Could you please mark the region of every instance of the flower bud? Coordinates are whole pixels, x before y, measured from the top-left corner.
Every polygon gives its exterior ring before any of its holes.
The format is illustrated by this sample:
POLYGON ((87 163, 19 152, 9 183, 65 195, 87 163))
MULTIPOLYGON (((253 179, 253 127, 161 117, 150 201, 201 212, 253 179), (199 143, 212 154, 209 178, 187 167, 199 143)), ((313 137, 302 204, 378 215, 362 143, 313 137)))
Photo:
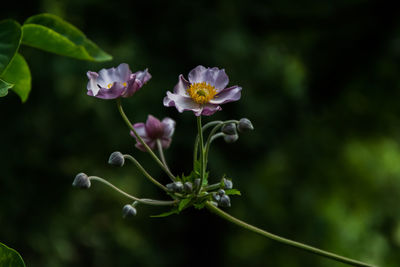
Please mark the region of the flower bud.
POLYGON ((233 188, 233 184, 232 181, 225 178, 222 179, 223 188, 228 190, 233 188))
POLYGON ((109 158, 108 163, 115 166, 122 167, 124 164, 125 159, 124 158, 123 154, 120 152, 116 151, 111 154, 109 158))
POLYGON ((239 137, 238 134, 233 134, 235 135, 224 135, 224 141, 227 143, 233 143, 237 141, 239 137))
POLYGON ((193 184, 190 182, 185 182, 183 186, 184 187, 184 191, 187 193, 191 193, 193 190, 193 184))
POLYGON ((74 186, 80 188, 86 188, 84 189, 90 188, 91 185, 90 180, 86 174, 84 173, 81 173, 77 174, 72 184, 74 186))
POLYGON ((170 183, 166 185, 166 186, 169 191, 176 192, 182 192, 184 188, 183 184, 179 181, 171 183, 170 183))
POLYGON ((229 207, 231 206, 230 199, 228 195, 222 195, 220 198, 219 203, 218 201, 219 206, 224 207, 229 207))
POLYGON ((252 130, 254 130, 254 128, 250 120, 246 118, 244 118, 240 119, 240 120, 237 128, 239 132, 246 132, 252 130))
POLYGON ((233 135, 237 134, 236 125, 234 123, 230 123, 228 124, 224 124, 221 130, 224 134, 229 135, 233 135))
POLYGON ((130 204, 126 204, 123 208, 122 210, 123 218, 125 218, 129 216, 135 216, 137 214, 137 210, 131 205, 130 204))
POLYGON ((218 195, 223 196, 225 193, 226 192, 222 189, 220 189, 217 191, 218 195))
POLYGON ((213 200, 216 200, 214 201, 219 202, 221 197, 220 195, 214 192, 212 196, 213 198, 213 200))

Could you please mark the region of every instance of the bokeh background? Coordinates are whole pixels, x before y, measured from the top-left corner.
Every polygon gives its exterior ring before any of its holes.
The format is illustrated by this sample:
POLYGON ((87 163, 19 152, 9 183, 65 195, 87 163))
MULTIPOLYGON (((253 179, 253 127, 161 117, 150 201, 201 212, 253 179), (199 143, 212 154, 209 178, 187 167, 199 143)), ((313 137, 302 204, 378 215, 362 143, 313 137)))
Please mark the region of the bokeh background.
POLYGON ((166 155, 174 173, 189 173, 196 122, 191 112, 180 114, 173 108, 163 108, 162 100, 168 90, 172 89, 181 73, 185 75, 196 65, 225 67, 232 84, 242 85, 243 93, 240 101, 224 105, 223 111, 203 120, 251 118, 256 131, 241 135, 237 143, 229 145, 220 140, 213 145, 210 158, 210 169, 216 182, 224 173, 233 179, 235 187, 241 190, 242 197, 232 197, 231 214, 274 233, 346 256, 383 266, 398 266, 400 259, 400 111, 400 18, 396 9, 380 1, 349 0, 329 1, 210 1, 179 1, 34 0, 22 2, 12 0, 0 12, 0 19, 13 18, 22 23, 29 16, 44 12, 56 14, 80 28, 91 39, 115 57, 112 62, 92 63, 61 57, 24 46, 21 51, 31 68, 34 88, 24 105, 13 92, 0 100, 0 241, 20 252, 28 266, 245 266, 345 266, 340 264, 269 240, 232 225, 207 211, 186 210, 181 215, 158 219, 148 216, 164 212, 162 208, 140 206, 136 217, 130 220, 122 220, 121 209, 129 200, 100 184, 94 184, 90 190, 78 190, 70 185, 78 171, 101 176, 139 197, 164 198, 162 192, 151 184, 130 163, 122 168, 113 168, 105 163, 112 151, 132 153, 151 173, 165 183, 169 180, 145 153, 135 150, 133 140, 118 113, 115 103, 86 96, 86 71, 107 68, 126 61, 134 71, 148 67, 153 79, 133 97, 123 101, 127 113, 134 122, 144 121, 149 113, 161 118, 169 116, 178 121, 175 137, 166 155))

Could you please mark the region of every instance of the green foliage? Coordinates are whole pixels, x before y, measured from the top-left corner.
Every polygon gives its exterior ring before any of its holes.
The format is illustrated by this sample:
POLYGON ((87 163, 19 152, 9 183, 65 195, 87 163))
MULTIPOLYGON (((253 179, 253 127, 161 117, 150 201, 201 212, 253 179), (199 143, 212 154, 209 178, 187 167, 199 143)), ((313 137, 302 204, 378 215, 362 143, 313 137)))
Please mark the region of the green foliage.
MULTIPOLYGON (((17 53, 9 65, 6 70, 0 77, 5 80, 14 84, 12 89, 21 99, 23 103, 27 100, 29 93, 31 89, 31 75, 29 67, 27 63, 21 54, 17 53)), ((1 92, 0 95, 1 97, 1 92)))
POLYGON ((0 22, 0 97, 7 95, 10 88, 18 94, 23 103, 27 100, 31 87, 31 75, 28 65, 22 55, 17 53, 21 42, 26 45, 64 56, 72 57, 77 59, 100 62, 110 60, 113 58, 101 49, 84 35, 79 29, 69 23, 54 15, 48 14, 41 14, 30 17, 26 20, 22 28, 18 22, 10 19, 4 20, 0 22))
POLYGON ((229 190, 225 190, 225 193, 228 195, 239 195, 240 197, 241 193, 239 190, 235 189, 227 189, 229 190))
POLYGON ((179 213, 181 211, 190 204, 191 200, 191 198, 185 198, 187 199, 182 199, 179 203, 178 209, 179 213))
POLYGON ((0 76, 8 66, 18 49, 21 41, 21 28, 18 22, 10 19, 0 21, 0 76))
POLYGON ((54 15, 50 14, 41 14, 30 17, 26 20, 22 28, 23 32, 23 36, 22 43, 33 47, 64 56, 67 56, 83 60, 98 61, 98 62, 111 60, 113 58, 101 49, 84 35, 81 31, 69 23, 54 15))
POLYGON ((23 260, 19 253, 13 249, 12 249, 1 243, 0 244, 0 266, 5 267, 25 267, 24 261, 23 260))
POLYGON ((0 81, 0 97, 2 97, 8 94, 8 89, 12 88, 14 85, 4 81, 1 78, 0 81))
POLYGON ((178 214, 179 212, 179 210, 175 207, 170 210, 170 211, 162 213, 158 215, 153 215, 149 217, 155 218, 157 218, 166 217, 174 214, 178 214))

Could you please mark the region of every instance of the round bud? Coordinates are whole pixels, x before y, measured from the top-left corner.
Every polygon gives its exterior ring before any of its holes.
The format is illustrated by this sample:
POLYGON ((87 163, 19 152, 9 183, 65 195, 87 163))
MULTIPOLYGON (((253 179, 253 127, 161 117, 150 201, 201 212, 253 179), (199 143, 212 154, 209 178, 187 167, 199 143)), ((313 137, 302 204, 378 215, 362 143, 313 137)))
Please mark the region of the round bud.
POLYGON ((213 200, 216 200, 214 201, 219 202, 221 197, 220 195, 214 192, 212 196, 213 198, 213 200))
POLYGON ((183 186, 182 182, 178 181, 173 183, 174 185, 174 191, 177 192, 182 192, 183 190, 183 186))
POLYGON ((124 158, 123 154, 120 152, 116 151, 111 154, 109 158, 108 163, 115 166, 122 167, 124 164, 125 159, 124 158))
POLYGON ((237 134, 236 125, 234 123, 230 123, 228 124, 224 124, 221 129, 222 132, 227 135, 233 135, 237 134))
POLYGON ((223 178, 222 181, 224 188, 225 189, 227 189, 228 190, 233 188, 233 184, 232 181, 225 178, 223 178))
POLYGON ((91 185, 90 180, 86 174, 84 173, 81 173, 77 174, 72 184, 74 186, 79 188, 83 188, 85 189, 90 188, 91 185))
POLYGON ((254 128, 250 120, 246 118, 244 118, 240 119, 240 120, 237 128, 239 132, 246 132, 252 130, 254 130, 254 128))
POLYGON ((239 137, 238 134, 233 134, 235 135, 224 135, 224 141, 227 143, 233 143, 237 141, 239 137))
POLYGON ((170 184, 166 184, 167 189, 170 191, 174 191, 174 183, 168 183, 170 184))
POLYGON ((130 204, 126 204, 123 208, 122 210, 123 218, 125 218, 129 216, 135 216, 137 213, 136 209, 131 205, 130 204))
POLYGON ((218 206, 225 207, 229 207, 231 206, 230 199, 228 195, 222 195, 218 203, 220 205, 218 206))
POLYGON ((184 191, 187 193, 191 193, 193 190, 193 184, 190 182, 185 182, 183 186, 184 187, 184 191))
POLYGON ((219 196, 220 195, 221 196, 225 194, 225 191, 223 189, 219 189, 217 192, 219 196))

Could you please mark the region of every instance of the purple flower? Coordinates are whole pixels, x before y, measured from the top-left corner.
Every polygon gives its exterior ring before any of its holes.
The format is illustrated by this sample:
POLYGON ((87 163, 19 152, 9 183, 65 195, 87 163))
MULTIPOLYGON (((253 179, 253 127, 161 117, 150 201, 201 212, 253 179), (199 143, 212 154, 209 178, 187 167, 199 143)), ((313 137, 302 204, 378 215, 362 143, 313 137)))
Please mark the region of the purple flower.
MULTIPOLYGON (((163 148, 168 148, 172 140, 171 139, 175 129, 176 122, 170 118, 166 117, 160 122, 158 119, 151 115, 148 116, 146 123, 135 123, 133 126, 135 130, 138 134, 143 140, 151 149, 155 149, 157 140, 160 140, 163 148)), ((136 139, 136 147, 142 151, 146 151, 143 145, 139 141, 135 135, 132 130, 129 134, 136 139)))
POLYGON ((147 70, 134 72, 133 74, 126 63, 122 63, 116 68, 105 69, 101 69, 98 73, 90 71, 87 72, 87 77, 90 79, 87 85, 88 95, 93 96, 104 99, 114 99, 120 97, 130 97, 144 85, 151 77, 150 73, 147 70))
POLYGON ((204 115, 208 116, 213 114, 217 111, 222 109, 219 105, 226 103, 239 100, 241 96, 241 87, 237 86, 226 88, 229 81, 224 69, 212 68, 206 68, 200 65, 189 72, 188 81, 180 74, 178 83, 174 88, 174 93, 168 92, 163 101, 165 107, 175 106, 179 112, 190 110, 194 112, 196 116, 204 115))

